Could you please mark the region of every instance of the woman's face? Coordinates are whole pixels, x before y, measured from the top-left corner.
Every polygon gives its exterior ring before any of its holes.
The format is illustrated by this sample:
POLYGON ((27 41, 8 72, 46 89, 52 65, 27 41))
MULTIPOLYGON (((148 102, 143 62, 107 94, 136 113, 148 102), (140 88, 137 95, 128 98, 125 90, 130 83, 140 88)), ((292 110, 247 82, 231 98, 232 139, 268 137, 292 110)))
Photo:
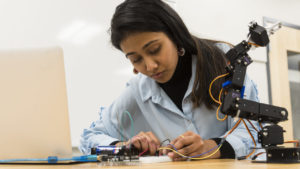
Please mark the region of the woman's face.
POLYGON ((169 81, 172 77, 175 71, 178 60, 178 54, 177 49, 175 45, 168 37, 165 33, 161 32, 144 32, 140 33, 135 33, 130 35, 121 42, 120 46, 122 50, 126 55, 126 56, 131 62, 136 70, 141 73, 147 76, 152 78, 156 81, 160 83, 165 83, 169 81))

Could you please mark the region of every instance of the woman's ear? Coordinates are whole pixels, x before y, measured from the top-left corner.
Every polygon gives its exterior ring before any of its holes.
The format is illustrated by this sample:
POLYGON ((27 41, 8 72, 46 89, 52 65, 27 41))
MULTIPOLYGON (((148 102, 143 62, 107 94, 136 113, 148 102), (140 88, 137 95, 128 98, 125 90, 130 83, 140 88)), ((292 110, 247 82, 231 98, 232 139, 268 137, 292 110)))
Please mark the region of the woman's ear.
POLYGON ((178 55, 180 56, 184 56, 185 54, 185 49, 183 48, 179 48, 178 51, 178 55))
POLYGON ((134 74, 138 74, 139 73, 134 67, 133 72, 134 74))

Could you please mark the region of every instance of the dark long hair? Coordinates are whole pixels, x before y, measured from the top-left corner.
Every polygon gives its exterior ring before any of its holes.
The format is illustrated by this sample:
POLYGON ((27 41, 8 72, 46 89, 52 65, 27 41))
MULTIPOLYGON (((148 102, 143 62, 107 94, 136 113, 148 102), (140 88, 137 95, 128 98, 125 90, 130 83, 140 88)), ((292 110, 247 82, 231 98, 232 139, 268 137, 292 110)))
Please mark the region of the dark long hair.
MULTIPOLYGON (((224 52, 215 46, 216 41, 202 39, 191 35, 184 23, 177 13, 168 5, 160 0, 126 0, 117 7, 111 21, 111 42, 117 49, 121 50, 120 45, 121 41, 131 34, 141 32, 163 32, 171 39, 178 49, 184 48, 186 52, 185 55, 189 56, 193 55, 197 55, 197 60, 196 77, 193 88, 192 95, 192 99, 194 107, 200 106, 202 102, 209 108, 213 108, 214 102, 210 97, 208 91, 210 82, 217 76, 224 73, 226 64, 225 65, 224 52)), ((212 94, 216 99, 221 88, 222 80, 215 82, 212 88, 212 94)))

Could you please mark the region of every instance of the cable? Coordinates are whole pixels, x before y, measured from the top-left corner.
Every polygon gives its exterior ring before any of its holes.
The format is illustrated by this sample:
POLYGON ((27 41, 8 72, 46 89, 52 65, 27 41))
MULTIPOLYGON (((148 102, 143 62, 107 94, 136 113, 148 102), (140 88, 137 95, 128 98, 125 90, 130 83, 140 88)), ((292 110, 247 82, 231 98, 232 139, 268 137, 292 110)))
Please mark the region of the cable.
POLYGON ((49 156, 48 158, 42 159, 14 159, 0 160, 0 163, 6 163, 23 162, 40 162, 55 163, 67 161, 80 162, 95 162, 99 161, 99 160, 97 155, 85 155, 83 156, 75 156, 71 158, 59 158, 56 156, 49 156))
POLYGON ((259 125, 262 130, 263 128, 263 126, 261 122, 259 122, 259 125))
POLYGON ((290 141, 286 141, 283 143, 296 143, 296 147, 299 147, 299 140, 292 140, 290 141))
POLYGON ((118 128, 120 128, 120 130, 119 134, 121 143, 123 143, 123 134, 122 136, 123 132, 123 128, 119 119, 119 112, 117 112, 117 116, 118 128))
POLYGON ((131 121, 131 135, 130 140, 134 135, 134 128, 133 119, 131 115, 128 111, 124 111, 123 113, 126 113, 129 117, 131 121))
POLYGON ((259 156, 265 153, 266 152, 261 152, 257 154, 252 157, 252 160, 254 160, 259 156))
MULTIPOLYGON (((171 148, 165 147, 159 148, 159 150, 164 150, 162 149, 170 150, 179 155, 182 157, 188 158, 191 159, 199 160, 206 159, 212 156, 217 153, 222 146, 222 144, 215 150, 217 151, 215 151, 211 154, 207 156, 199 158, 195 158, 187 156, 186 156, 171 148)), ((205 153, 207 153, 206 151, 205 153)))
POLYGON ((259 45, 251 42, 248 42, 249 45, 252 45, 256 47, 263 47, 259 45))
POLYGON ((250 124, 256 131, 257 133, 258 131, 251 121, 248 119, 247 120, 250 124))
MULTIPOLYGON (((206 152, 202 153, 198 155, 192 156, 184 156, 187 158, 195 158, 203 155, 206 154, 219 147, 222 145, 225 139, 223 137, 222 140, 219 144, 219 145, 216 146, 212 148, 206 152)), ((178 152, 178 151, 174 145, 173 144, 169 144, 167 145, 171 145, 176 152, 178 152)))
POLYGON ((225 138, 235 130, 236 128, 240 123, 242 119, 240 118, 236 123, 234 126, 224 137, 225 138))
POLYGON ((170 143, 171 142, 170 139, 166 138, 168 139, 163 140, 160 144, 160 146, 162 146, 164 142, 168 141, 170 143))
POLYGON ((141 156, 148 151, 148 149, 145 150, 138 155, 139 158, 141 156))
POLYGON ((229 73, 228 73, 218 76, 210 83, 209 88, 209 94, 212 100, 217 103, 220 104, 221 104, 220 101, 216 100, 213 96, 211 92, 211 88, 213 83, 220 78, 227 76, 229 73))
POLYGON ((122 112, 121 120, 120 122, 117 114, 117 118, 118 122, 120 125, 121 131, 120 136, 121 134, 121 143, 125 142, 123 140, 123 135, 125 136, 123 132, 124 127, 123 126, 122 124, 124 113, 127 114, 131 122, 131 136, 129 136, 130 142, 131 140, 131 139, 134 135, 134 126, 133 119, 131 115, 128 111, 126 111, 126 110, 122 112))
MULTIPOLYGON (((256 149, 256 143, 254 138, 247 125, 243 119, 242 120, 242 121, 244 124, 249 134, 250 135, 255 146, 256 149)), ((253 149, 253 151, 246 156, 246 159, 250 157, 254 152, 255 154, 255 149, 253 149)))
POLYGON ((202 153, 198 155, 192 156, 186 156, 178 152, 178 151, 174 145, 170 144, 173 148, 172 150, 172 148, 164 147, 159 148, 158 150, 164 150, 162 149, 170 150, 174 152, 182 157, 186 158, 199 160, 208 158, 212 156, 217 153, 220 149, 222 147, 223 143, 224 142, 226 137, 233 132, 240 123, 242 119, 239 119, 234 126, 222 139, 219 145, 216 146, 206 152, 202 153), (199 158, 194 158, 200 156, 201 156, 208 153, 213 150, 216 149, 216 151, 215 151, 211 154, 207 156, 199 158))
POLYGON ((223 88, 222 88, 219 94, 219 101, 220 105, 218 107, 216 111, 216 116, 217 120, 221 121, 225 121, 227 119, 228 115, 225 115, 224 118, 220 119, 219 116, 219 111, 222 104, 221 101, 221 97, 223 90, 223 88))

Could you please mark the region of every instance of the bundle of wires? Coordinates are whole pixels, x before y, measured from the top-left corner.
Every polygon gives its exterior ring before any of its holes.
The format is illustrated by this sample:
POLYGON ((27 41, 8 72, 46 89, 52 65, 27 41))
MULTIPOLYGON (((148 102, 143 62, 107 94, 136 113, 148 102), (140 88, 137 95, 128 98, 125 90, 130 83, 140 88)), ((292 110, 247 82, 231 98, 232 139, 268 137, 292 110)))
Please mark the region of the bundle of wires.
POLYGON ((179 153, 175 146, 171 144, 167 144, 170 145, 174 148, 162 147, 158 149, 161 150, 168 150, 172 151, 180 156, 184 158, 196 160, 201 160, 206 159, 212 156, 218 152, 222 146, 227 136, 233 132, 240 123, 242 119, 239 119, 231 130, 224 136, 219 144, 219 145, 216 146, 212 148, 206 152, 202 153, 198 155, 192 156, 187 156, 183 154, 179 153), (211 154, 207 155, 208 156, 200 157, 201 156, 202 156, 211 152, 212 151, 213 151, 211 154), (214 150, 216 151, 214 151, 212 150, 214 150))
MULTIPOLYGON (((209 92, 210 96, 214 102, 218 103, 219 105, 216 112, 216 117, 219 121, 223 121, 227 119, 228 116, 227 115, 222 119, 219 118, 219 111, 222 104, 221 99, 222 94, 223 90, 223 87, 221 90, 219 94, 219 96, 218 100, 215 99, 212 94, 211 89, 214 82, 219 79, 223 77, 225 77, 230 74, 228 73, 218 76, 214 79, 213 80, 210 84, 209 88, 209 92)), ((256 142, 246 123, 243 119, 240 118, 239 122, 241 122, 242 121, 246 128, 253 142, 255 147, 254 148, 251 153, 250 153, 244 158, 248 158, 255 153, 256 143, 256 142)), ((255 127, 251 122, 250 120, 247 120, 249 124, 251 124, 252 127, 258 132, 258 131, 255 127)))

